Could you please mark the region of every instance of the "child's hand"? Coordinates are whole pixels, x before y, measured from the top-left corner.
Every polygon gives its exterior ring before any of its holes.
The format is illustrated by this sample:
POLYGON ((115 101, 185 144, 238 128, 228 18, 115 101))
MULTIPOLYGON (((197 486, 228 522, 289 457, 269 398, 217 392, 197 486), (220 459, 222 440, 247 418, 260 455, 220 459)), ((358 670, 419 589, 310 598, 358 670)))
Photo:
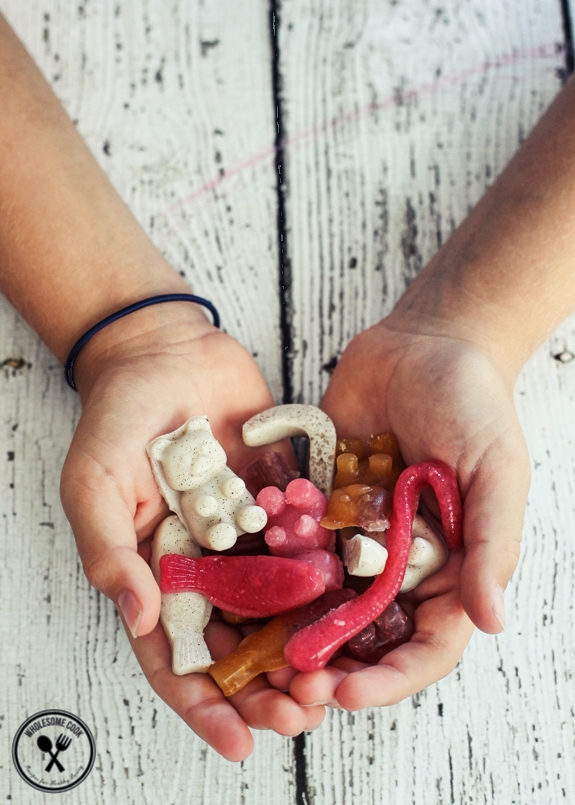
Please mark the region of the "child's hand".
POLYGON ((414 605, 415 633, 410 642, 391 652, 372 668, 343 657, 324 670, 295 676, 289 690, 299 703, 335 702, 347 709, 396 703, 448 674, 457 663, 472 633, 472 622, 485 632, 496 633, 503 629, 503 592, 517 563, 530 471, 527 451, 512 399, 513 381, 487 351, 462 338, 446 335, 444 322, 441 335, 409 333, 396 315, 357 336, 346 349, 335 371, 322 405, 335 424, 339 435, 364 437, 387 430, 395 433, 407 465, 436 457, 455 467, 464 504, 464 555, 452 555, 445 569, 407 595, 406 609, 414 605))
MULTIPOLYGON (((75 367, 75 378, 85 405, 63 470, 61 491, 64 508, 71 523, 89 582, 119 605, 128 631, 139 636, 130 643, 152 687, 198 734, 226 758, 240 761, 251 752, 252 738, 248 728, 273 729, 284 736, 315 728, 323 718, 323 707, 304 708, 260 678, 227 701, 207 673, 176 677, 171 670, 171 652, 159 621, 160 593, 149 566, 150 540, 158 523, 169 513, 154 480, 145 447, 155 437, 175 429, 193 415, 206 414, 217 439, 223 443, 231 467, 238 473, 257 456, 253 448, 245 448, 241 439, 241 424, 254 414, 275 404, 255 362, 236 341, 211 327, 203 315, 188 303, 170 303, 134 313, 102 331, 82 351, 75 367)), ((215 659, 234 650, 241 637, 237 630, 212 620, 205 636, 215 659)), ((273 449, 289 450, 289 446, 280 445, 273 449)))

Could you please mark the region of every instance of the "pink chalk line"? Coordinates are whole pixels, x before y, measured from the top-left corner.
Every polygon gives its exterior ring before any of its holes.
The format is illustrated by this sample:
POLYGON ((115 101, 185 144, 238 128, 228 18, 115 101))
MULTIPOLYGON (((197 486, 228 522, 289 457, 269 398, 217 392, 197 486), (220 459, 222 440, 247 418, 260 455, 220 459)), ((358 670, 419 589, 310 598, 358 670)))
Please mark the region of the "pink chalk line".
POLYGON ((562 43, 550 42, 539 46, 516 50, 466 69, 447 75, 438 77, 432 81, 418 84, 410 89, 402 90, 377 103, 371 103, 355 110, 341 114, 324 123, 316 125, 291 135, 280 141, 279 145, 271 145, 209 180, 195 191, 154 216, 156 221, 166 218, 172 213, 223 184, 252 167, 269 159, 280 149, 286 150, 304 141, 315 138, 335 129, 352 124, 373 113, 413 102, 426 95, 437 94, 462 85, 469 79, 479 76, 483 77, 487 72, 518 64, 555 58, 566 49, 562 43))

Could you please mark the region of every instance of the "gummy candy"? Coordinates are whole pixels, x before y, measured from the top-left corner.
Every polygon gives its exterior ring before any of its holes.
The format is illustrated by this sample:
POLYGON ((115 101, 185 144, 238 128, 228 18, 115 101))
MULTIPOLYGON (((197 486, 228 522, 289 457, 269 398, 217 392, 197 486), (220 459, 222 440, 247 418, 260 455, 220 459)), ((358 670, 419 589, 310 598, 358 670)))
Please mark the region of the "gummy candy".
POLYGON ((291 635, 357 595, 353 590, 338 590, 325 594, 306 606, 276 617, 259 631, 253 633, 244 639, 235 652, 222 658, 209 668, 209 672, 223 692, 225 696, 231 696, 242 688, 258 674, 284 668, 288 665, 284 655, 284 648, 291 635))
POLYGON ((276 487, 284 492, 290 481, 299 478, 300 473, 289 466, 284 455, 277 452, 269 451, 260 457, 246 468, 246 476, 253 489, 258 492, 265 487, 270 486, 276 487))
POLYGON ((386 488, 392 488, 405 467, 399 451, 397 440, 390 432, 370 436, 367 443, 370 456, 366 456, 366 451, 360 438, 352 437, 338 440, 336 444, 336 465, 337 469, 334 481, 334 489, 340 488, 359 483, 382 486, 386 488))
POLYGON ((445 537, 448 547, 452 550, 458 549, 462 542, 462 505, 454 470, 440 461, 430 461, 416 464, 408 468, 401 474, 395 487, 390 527, 387 536, 388 559, 384 570, 367 590, 355 600, 347 602, 296 634, 286 645, 286 660, 299 671, 317 670, 324 667, 335 650, 361 631, 381 613, 395 597, 403 581, 411 547, 412 525, 421 492, 426 485, 431 485, 438 500, 445 537))
POLYGON ((326 592, 339 589, 343 586, 344 576, 344 571, 341 559, 333 552, 321 549, 314 550, 296 554, 290 558, 308 562, 319 570, 324 575, 326 592))
MULTIPOLYGON (((161 622, 172 650, 172 671, 177 675, 206 671, 213 661, 202 634, 212 612, 212 604, 202 595, 195 592, 182 592, 174 595, 162 595, 160 615, 161 622)), ((159 584, 160 576, 159 562, 164 554, 178 554, 190 557, 201 557, 201 551, 183 524, 175 514, 164 519, 155 531, 152 549, 151 566, 155 579, 159 584)))
POLYGON ((398 461, 403 463, 396 436, 390 431, 370 436, 367 441, 368 449, 370 455, 381 453, 390 455, 394 461, 398 461))
MULTIPOLYGON (((421 515, 415 515, 412 527, 412 542, 406 571, 400 592, 407 592, 413 589, 422 581, 442 568, 448 557, 448 549, 443 540, 421 515)), ((386 532, 371 532, 367 535, 356 534, 354 529, 340 530, 341 544, 343 559, 349 574, 355 576, 372 577, 381 573, 387 560, 386 541, 386 532)))
POLYGON ((336 457, 343 453, 354 453, 359 460, 365 458, 365 449, 362 440, 356 437, 345 437, 347 438, 338 439, 336 443, 336 457))
POLYGON ((329 498, 326 516, 322 518, 321 525, 325 528, 333 530, 352 526, 361 527, 368 531, 383 531, 389 527, 388 515, 391 511, 392 496, 384 487, 371 486, 364 484, 352 484, 352 485, 335 490, 329 498))
POLYGON ((238 536, 246 532, 256 533, 262 529, 266 522, 265 512, 257 506, 242 480, 226 464, 226 453, 212 433, 207 417, 197 416, 191 418, 174 432, 158 437, 148 444, 147 448, 156 482, 169 508, 175 512, 199 545, 216 550, 227 549, 235 543, 238 536))
POLYGON ((161 573, 160 588, 162 593, 192 591, 200 592, 214 604, 233 613, 249 617, 262 618, 279 614, 312 601, 325 591, 324 575, 309 563, 291 559, 269 556, 212 556, 196 558, 168 554, 161 557, 159 564, 161 573))
POLYGON ((392 482, 392 459, 389 455, 379 454, 373 455, 365 459, 359 460, 357 455, 353 453, 341 453, 336 460, 337 473, 334 482, 334 490, 358 483, 388 487, 392 482))
POLYGON ((398 646, 408 641, 414 633, 415 628, 412 620, 396 601, 392 601, 386 609, 370 624, 346 643, 345 647, 347 654, 353 658, 368 664, 375 664, 385 655, 398 646))
POLYGON ((309 480, 325 494, 330 494, 332 487, 336 440, 336 433, 334 424, 326 414, 315 406, 299 404, 287 404, 274 407, 255 415, 243 425, 242 432, 244 443, 249 446, 256 446, 272 443, 284 438, 307 435, 309 439, 309 480))
POLYGON ((260 491, 256 499, 257 505, 264 509, 268 517, 265 538, 271 553, 277 556, 290 556, 304 551, 322 548, 331 551, 335 550, 335 536, 320 525, 319 521, 327 510, 327 498, 307 479, 296 479, 289 483, 284 493, 274 487, 268 487, 260 491))
POLYGON ((356 534, 350 539, 342 540, 343 558, 346 567, 349 574, 362 577, 372 577, 383 572, 387 558, 387 549, 370 536, 356 534))

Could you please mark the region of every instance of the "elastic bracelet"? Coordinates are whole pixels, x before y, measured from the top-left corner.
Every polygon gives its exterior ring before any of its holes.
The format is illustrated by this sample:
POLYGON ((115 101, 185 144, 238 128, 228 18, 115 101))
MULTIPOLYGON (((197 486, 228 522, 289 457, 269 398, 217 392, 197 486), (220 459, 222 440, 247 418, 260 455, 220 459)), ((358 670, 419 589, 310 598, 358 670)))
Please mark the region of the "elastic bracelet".
POLYGON ((74 363, 80 351, 91 338, 106 326, 131 313, 146 307, 164 302, 183 301, 196 303, 207 308, 212 315, 214 327, 220 328, 220 317, 214 305, 209 301, 201 297, 191 294, 175 293, 154 296, 129 305, 103 319, 92 327, 83 335, 79 338, 70 351, 64 369, 66 380, 71 388, 77 391, 73 377, 73 371, 74 363))

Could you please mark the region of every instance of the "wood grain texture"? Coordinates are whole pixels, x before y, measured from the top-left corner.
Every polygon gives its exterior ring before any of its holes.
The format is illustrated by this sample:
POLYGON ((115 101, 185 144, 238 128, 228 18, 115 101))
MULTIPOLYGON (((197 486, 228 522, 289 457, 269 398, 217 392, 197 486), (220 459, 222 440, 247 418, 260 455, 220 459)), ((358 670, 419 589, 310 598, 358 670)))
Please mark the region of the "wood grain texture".
MULTIPOLYGON (((306 742, 307 776, 295 767, 292 742, 265 734, 256 734, 256 751, 243 765, 228 765, 207 748, 150 692, 132 655, 112 605, 88 586, 57 496, 60 470, 79 412, 78 399, 65 387, 60 366, 5 301, 0 300, 0 361, 23 358, 22 366, 0 370, 0 511, 2 526, 0 577, 3 686, 0 693, 0 781, 5 799, 28 804, 54 801, 26 787, 10 764, 10 740, 28 714, 54 705, 78 713, 93 727, 99 751, 95 769, 72 796, 75 803, 284 805, 290 802, 330 805, 482 803, 544 805, 575 800, 573 604, 575 507, 573 503, 575 360, 562 363, 552 356, 575 351, 575 318, 565 323, 529 362, 518 383, 517 400, 534 464, 522 560, 507 593, 508 629, 503 637, 476 636, 453 675, 395 708, 352 714, 336 711, 306 742)), ((293 383, 297 399, 317 403, 329 375, 321 367, 339 354, 352 335, 381 316, 493 180, 560 87, 557 71, 565 68, 560 0, 447 0, 439 5, 420 0, 283 1, 278 32, 285 137, 286 243, 292 271, 293 383)), ((161 249, 200 292, 215 300, 227 329, 256 354, 277 398, 282 394, 277 259, 275 136, 267 4, 259 0, 160 3, 149 0, 107 0, 74 4, 53 0, 3 0, 2 9, 31 51, 116 187, 161 249)))
MULTIPOLYGON (((299 401, 317 403, 328 381, 328 369, 354 334, 382 317, 502 169, 559 89, 565 61, 560 3, 400 2, 317 2, 283 0, 280 11, 280 44, 285 147, 286 222, 291 273, 294 396, 299 401)), ((523 559, 506 595, 510 623, 505 635, 494 639, 477 633, 457 670, 446 679, 396 707, 353 714, 335 712, 325 726, 306 739, 308 801, 316 803, 417 803, 541 803, 569 801, 575 796, 574 761, 572 614, 573 531, 573 408, 575 369, 551 357, 573 342, 573 320, 530 361, 518 382, 518 403, 534 461, 534 479, 526 520, 523 559)))
POLYGON ((352 336, 388 312, 411 279, 459 223, 504 166, 561 86, 556 70, 564 67, 559 3, 492 3, 451 1, 442 4, 353 1, 314 3, 292 1, 281 4, 281 65, 285 137, 288 247, 293 278, 293 312, 294 388, 297 399, 317 403, 329 377, 323 367, 337 358, 352 336))
MULTIPOLYGON (((281 397, 277 275, 274 140, 267 5, 261 2, 153 3, 142 0, 71 4, 52 0, 24 4, 7 0, 1 7, 37 61, 109 177, 147 231, 198 292, 214 300, 226 328, 257 355, 277 397, 281 397)), ((99 754, 92 775, 70 795, 80 805, 103 803, 244 803, 249 801, 282 804, 293 800, 292 741, 265 733, 256 735, 257 750, 245 764, 232 766, 206 747, 152 692, 137 666, 111 602, 90 589, 79 563, 72 535, 61 508, 58 491, 60 471, 79 411, 78 398, 65 385, 61 368, 9 306, 0 299, 0 364, 7 358, 24 358, 23 368, 0 370, 0 422, 1 432, 0 475, 2 531, 0 571, 3 684, 0 695, 0 782, 3 797, 22 804, 52 802, 54 798, 32 790, 19 778, 10 761, 11 740, 24 717, 48 707, 65 708, 81 716, 94 730, 99 754)))

